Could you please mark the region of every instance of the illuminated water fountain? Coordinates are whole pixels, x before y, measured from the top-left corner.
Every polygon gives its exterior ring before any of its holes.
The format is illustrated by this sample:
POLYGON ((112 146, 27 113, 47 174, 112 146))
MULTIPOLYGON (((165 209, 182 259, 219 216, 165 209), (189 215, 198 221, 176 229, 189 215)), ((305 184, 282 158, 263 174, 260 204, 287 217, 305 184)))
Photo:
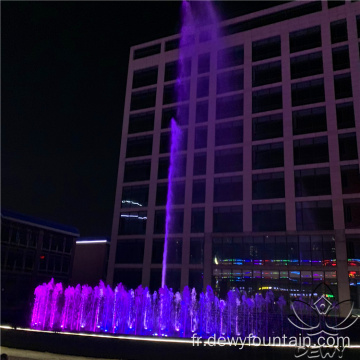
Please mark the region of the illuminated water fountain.
MULTIPOLYGON (((178 176, 182 163, 179 159, 179 153, 182 146, 182 137, 181 124, 185 123, 181 109, 178 108, 176 119, 171 119, 171 140, 170 163, 168 178, 168 191, 166 209, 166 219, 162 277, 162 284, 158 292, 150 293, 148 288, 126 289, 120 283, 113 289, 102 282, 94 288, 87 285, 64 288, 61 283, 55 284, 53 280, 47 284, 40 285, 36 288, 31 325, 35 329, 78 332, 104 332, 118 334, 125 334, 182 337, 190 337, 196 333, 204 337, 208 337, 213 335, 246 337, 250 334, 267 337, 283 327, 283 310, 285 303, 283 297, 275 300, 271 290, 264 296, 260 295, 250 296, 238 290, 230 290, 225 299, 219 299, 209 286, 204 293, 197 294, 195 289, 184 288, 182 292, 174 292, 166 286, 167 245, 169 236, 172 232, 174 179, 178 176)), ((197 30, 199 16, 195 20, 188 2, 183 2, 183 23, 180 42, 177 84, 177 99, 180 104, 189 99, 188 75, 185 62, 194 54, 194 34, 197 30)), ((218 23, 210 1, 204 1, 198 9, 201 13, 202 21, 207 24, 207 30, 212 39, 211 45, 217 49, 221 40, 217 35, 218 23)))
POLYGON ((85 286, 68 287, 64 290, 62 284, 51 281, 47 284, 39 285, 36 289, 31 325, 33 329, 79 332, 105 332, 117 334, 150 335, 157 336, 190 337, 195 333, 207 337, 217 334, 219 336, 238 336, 245 337, 251 334, 268 337, 283 328, 283 317, 279 315, 284 312, 285 300, 281 297, 275 301, 272 291, 268 291, 264 297, 259 294, 250 297, 244 292, 237 290, 229 291, 226 299, 222 300, 215 296, 211 287, 208 287, 205 293, 197 294, 195 290, 185 287, 182 293, 174 292, 166 287, 160 288, 158 292, 150 293, 148 289, 140 286, 135 290, 126 290, 121 283, 113 289, 102 282, 96 287, 85 286))

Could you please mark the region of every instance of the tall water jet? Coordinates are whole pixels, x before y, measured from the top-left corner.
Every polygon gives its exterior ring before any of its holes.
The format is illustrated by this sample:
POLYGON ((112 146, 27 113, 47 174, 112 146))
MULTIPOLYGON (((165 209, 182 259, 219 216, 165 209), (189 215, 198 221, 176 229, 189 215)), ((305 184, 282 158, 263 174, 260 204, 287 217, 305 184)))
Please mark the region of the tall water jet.
MULTIPOLYGON (((195 39, 195 34, 199 29, 199 27, 206 24, 213 39, 217 39, 218 21, 211 1, 204 1, 196 11, 198 14, 194 17, 190 3, 184 0, 182 3, 182 24, 180 40, 176 87, 177 94, 177 102, 180 104, 185 101, 189 100, 190 94, 190 89, 188 79, 188 59, 190 59, 194 51, 195 39)), ((171 118, 171 138, 170 163, 168 173, 168 188, 166 208, 165 236, 162 269, 162 276, 161 285, 163 288, 166 284, 166 275, 167 259, 169 236, 172 232, 173 228, 173 214, 174 180, 178 173, 182 164, 179 158, 179 152, 182 147, 182 136, 180 127, 177 125, 185 123, 183 117, 186 116, 179 105, 177 109, 176 120, 171 118)))
POLYGON ((173 196, 174 186, 173 179, 177 176, 177 172, 179 165, 179 157, 178 153, 181 146, 181 131, 175 120, 172 117, 171 122, 171 141, 170 162, 168 174, 168 187, 166 209, 165 237, 164 243, 164 247, 162 269, 162 280, 161 285, 163 289, 166 282, 166 271, 167 257, 169 234, 171 233, 172 229, 173 213, 172 215, 173 196))

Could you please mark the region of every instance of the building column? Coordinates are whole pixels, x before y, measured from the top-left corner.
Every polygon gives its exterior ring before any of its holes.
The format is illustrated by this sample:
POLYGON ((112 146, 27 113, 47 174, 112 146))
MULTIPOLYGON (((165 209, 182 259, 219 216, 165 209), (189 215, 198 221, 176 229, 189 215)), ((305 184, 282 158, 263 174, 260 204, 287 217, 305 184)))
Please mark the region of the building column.
MULTIPOLYGON (((332 49, 330 29, 330 25, 327 18, 323 18, 321 26, 322 42, 323 53, 324 83, 326 103, 328 144, 333 144, 329 149, 329 164, 331 177, 332 204, 333 212, 333 219, 335 234, 336 260, 337 266, 338 300, 339 302, 350 299, 350 292, 347 265, 347 255, 344 218, 342 189, 341 180, 340 164, 338 140, 338 135, 335 98, 334 80, 334 76, 332 60, 332 49)), ((351 308, 343 306, 340 310, 340 316, 346 316, 351 308)))

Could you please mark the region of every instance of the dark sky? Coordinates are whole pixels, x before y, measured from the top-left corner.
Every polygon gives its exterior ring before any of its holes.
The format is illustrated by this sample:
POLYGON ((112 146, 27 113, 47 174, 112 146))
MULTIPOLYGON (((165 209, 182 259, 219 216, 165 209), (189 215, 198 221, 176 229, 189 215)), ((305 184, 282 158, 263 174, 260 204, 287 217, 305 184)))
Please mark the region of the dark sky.
MULTIPOLYGON (((2 207, 38 217, 78 227, 82 236, 110 236, 116 184, 128 59, 130 46, 177 33, 180 29, 180 1, 59 2, 7 2, 1 1, 2 119, 1 133, 2 149, 2 207)), ((228 2, 217 2, 216 6, 224 19, 273 5, 269 3, 232 1, 228 2)))

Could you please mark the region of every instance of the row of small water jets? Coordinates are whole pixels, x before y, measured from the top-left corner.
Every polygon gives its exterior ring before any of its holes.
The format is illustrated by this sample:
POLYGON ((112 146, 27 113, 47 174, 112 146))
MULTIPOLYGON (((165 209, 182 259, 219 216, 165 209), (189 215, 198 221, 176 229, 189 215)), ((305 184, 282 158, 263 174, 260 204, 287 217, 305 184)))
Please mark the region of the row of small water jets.
POLYGON ((87 285, 70 286, 64 289, 62 283, 55 283, 53 279, 47 284, 39 285, 35 290, 35 296, 31 324, 32 328, 58 331, 85 332, 104 332, 118 334, 151 335, 156 336, 190 337, 196 332, 204 337, 216 334, 226 336, 240 336, 245 337, 252 333, 261 336, 270 336, 283 331, 286 301, 281 295, 276 301, 270 289, 264 296, 258 294, 251 296, 236 289, 228 292, 226 300, 222 300, 214 295, 212 288, 208 286, 206 292, 197 295, 195 289, 190 290, 187 286, 182 292, 174 292, 166 287, 160 288, 158 292, 150 293, 148 289, 140 286, 135 290, 126 290, 121 283, 113 289, 101 281, 99 285, 93 288, 87 285))

